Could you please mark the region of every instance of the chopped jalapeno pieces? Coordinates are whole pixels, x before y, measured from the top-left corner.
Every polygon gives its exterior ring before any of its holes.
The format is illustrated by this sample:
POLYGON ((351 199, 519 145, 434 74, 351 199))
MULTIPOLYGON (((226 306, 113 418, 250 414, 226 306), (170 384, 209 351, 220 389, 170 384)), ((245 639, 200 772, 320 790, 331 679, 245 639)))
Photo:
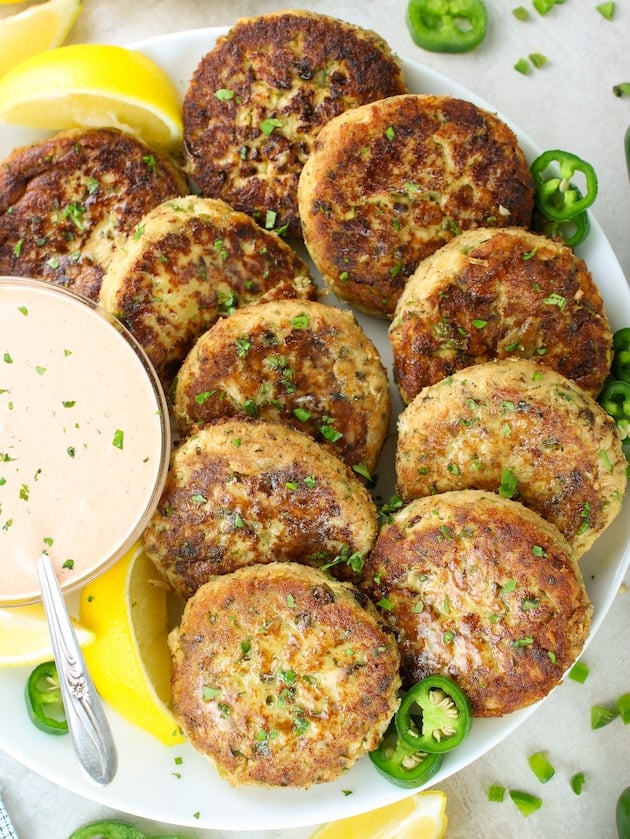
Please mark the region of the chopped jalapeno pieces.
POLYGON ((407 746, 431 753, 443 753, 451 750, 459 745, 469 732, 472 724, 472 709, 467 696, 451 679, 438 675, 425 678, 414 685, 407 693, 402 701, 395 718, 399 736, 407 746))
POLYGON ((521 813, 526 817, 530 815, 542 806, 542 800, 538 797, 521 791, 511 790, 509 794, 511 798, 518 808, 521 813))
POLYGON ((528 757, 528 764, 538 780, 542 783, 546 783, 552 778, 556 771, 547 758, 545 752, 536 752, 528 757))
POLYGON ((630 327, 626 327, 615 332, 613 336, 613 356, 612 373, 618 379, 630 383, 630 327))

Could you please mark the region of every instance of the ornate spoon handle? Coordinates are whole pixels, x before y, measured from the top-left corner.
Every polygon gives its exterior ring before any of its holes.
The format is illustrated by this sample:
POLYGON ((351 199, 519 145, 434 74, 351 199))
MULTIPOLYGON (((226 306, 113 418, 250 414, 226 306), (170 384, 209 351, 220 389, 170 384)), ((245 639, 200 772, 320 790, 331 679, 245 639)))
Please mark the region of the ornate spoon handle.
POLYGON ((50 558, 44 552, 38 559, 37 569, 55 657, 68 724, 75 752, 80 763, 90 777, 99 785, 106 785, 113 779, 117 766, 117 754, 109 726, 91 678, 88 672, 63 599, 50 558))

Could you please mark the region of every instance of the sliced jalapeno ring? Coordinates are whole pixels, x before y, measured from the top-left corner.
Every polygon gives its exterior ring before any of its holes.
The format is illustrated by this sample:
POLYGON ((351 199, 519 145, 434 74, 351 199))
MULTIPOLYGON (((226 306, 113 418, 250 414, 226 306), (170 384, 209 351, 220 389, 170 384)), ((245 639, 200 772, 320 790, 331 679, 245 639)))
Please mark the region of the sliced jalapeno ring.
POLYGON ((608 383, 598 398, 599 402, 603 408, 615 421, 620 431, 622 438, 630 437, 630 383, 620 380, 615 380, 608 383))
POLYGON ((448 677, 436 675, 420 680, 405 694, 395 718, 398 735, 405 744, 425 752, 442 754, 456 748, 468 734, 472 725, 472 709, 469 699, 457 684, 448 677))
POLYGON ((48 661, 40 664, 31 672, 25 687, 25 699, 29 716, 36 727, 49 734, 61 735, 68 733, 68 725, 62 698, 57 669, 55 661, 48 661))
POLYGON ((539 232, 543 232, 547 237, 552 238, 561 237, 569 247, 574 248, 585 240, 590 231, 590 221, 588 211, 584 211, 570 219, 562 221, 548 219, 544 219, 537 226, 539 232))
POLYGON ((105 820, 95 821, 84 825, 72 833, 69 839, 147 839, 146 834, 138 828, 127 822, 109 819, 105 820))
POLYGON ((535 199, 537 207, 547 218, 557 221, 566 221, 573 218, 591 206, 595 200, 598 190, 597 176, 592 165, 572 153, 560 150, 549 150, 544 152, 534 160, 530 168, 536 190, 535 199), (571 180, 578 171, 585 179, 584 194, 571 180), (550 175, 548 169, 556 164, 557 172, 550 175))
POLYGON ((434 52, 457 53, 469 51, 478 46, 486 35, 487 27, 487 11, 483 0, 409 0, 407 11, 407 24, 412 38, 417 45, 426 50, 434 52))
POLYGON ((443 759, 442 754, 431 754, 423 752, 402 742, 392 721, 377 749, 369 753, 369 758, 381 775, 393 783, 404 788, 415 788, 427 782, 439 769, 443 759))
POLYGON ((630 327, 626 327, 615 332, 613 336, 613 351, 614 355, 612 367, 613 376, 625 382, 630 383, 630 327))

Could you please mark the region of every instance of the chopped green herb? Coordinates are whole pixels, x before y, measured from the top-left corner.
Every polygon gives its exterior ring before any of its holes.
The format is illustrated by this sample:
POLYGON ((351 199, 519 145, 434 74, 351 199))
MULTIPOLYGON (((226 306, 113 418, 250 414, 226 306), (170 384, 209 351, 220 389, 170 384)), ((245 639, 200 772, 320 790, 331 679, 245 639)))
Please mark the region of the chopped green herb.
POLYGON ((585 682, 588 677, 590 672, 589 667, 585 663, 578 661, 570 668, 568 675, 569 678, 581 684, 585 682))
POLYGON ((231 100, 234 96, 234 91, 226 88, 222 88, 215 91, 214 95, 218 100, 223 101, 227 101, 231 100))
POLYGON ((549 761, 545 753, 540 751, 533 754, 528 757, 528 764, 534 774, 541 783, 546 783, 552 778, 555 773, 555 769, 549 761))
POLYGON ((604 2, 597 5, 595 7, 602 17, 609 21, 612 21, 615 11, 615 2, 612 0, 608 0, 608 2, 604 2))
POLYGON ((307 314, 302 313, 292 318, 290 322, 292 327, 296 329, 307 329, 309 325, 309 318, 307 314))
POLYGON ((309 420, 312 414, 307 409, 298 407, 298 408, 294 409, 294 414, 297 419, 301 422, 305 422, 309 420))
POLYGON ((499 497, 510 499, 514 497, 518 489, 518 481, 514 474, 508 468, 502 468, 501 481, 498 490, 499 497))
POLYGON ((510 797, 524 817, 527 817, 542 807, 542 800, 538 797, 525 792, 514 790, 510 790, 509 793, 510 797))
POLYGON ((367 481, 370 482, 372 479, 370 472, 364 464, 360 463, 352 466, 353 471, 357 474, 362 477, 367 481))
POLYGON ((113 436, 112 443, 113 446, 121 450, 124 448, 124 431, 120 429, 116 429, 113 436))
POLYGON ((514 647, 518 648, 530 646, 534 645, 534 639, 530 636, 526 636, 519 639, 514 640, 513 645, 514 647))
POLYGON ((271 210, 267 210, 265 217, 265 229, 269 230, 273 230, 276 223, 277 217, 277 212, 271 210))
POLYGON ((143 161, 148 167, 151 172, 155 174, 157 167, 155 156, 152 154, 148 154, 143 157, 143 161))
POLYGON ((383 609, 387 611, 392 611, 394 605, 390 599, 385 596, 378 601, 376 605, 383 609))
POLYGON ((276 128, 282 128, 282 123, 280 119, 274 118, 267 118, 261 122, 259 127, 263 134, 269 136, 273 133, 276 128))
POLYGON ((515 590, 517 586, 516 580, 512 579, 508 579, 501 589, 501 594, 509 593, 515 590))
POLYGON ((530 64, 526 58, 520 57, 514 65, 514 69, 518 72, 524 75, 530 74, 532 69, 530 64))
POLYGON ((385 134, 386 138, 391 142, 395 136, 395 132, 394 127, 390 126, 386 129, 385 134))
MULTIPOLYGON (((548 57, 543 54, 538 52, 534 52, 529 54, 529 59, 534 67, 538 69, 542 68, 548 61, 548 57)), ((531 254, 533 257, 535 250, 531 254)))
POLYGON ((616 701, 616 706, 623 724, 626 725, 630 724, 630 693, 623 693, 616 701))
POLYGON ((505 795, 506 790, 505 787, 498 785, 490 785, 488 789, 488 800, 491 802, 503 802, 505 795))
POLYGON ((573 792, 577 795, 581 794, 586 780, 584 772, 578 772, 571 777, 570 781, 570 785, 573 792))
POLYGON ((518 6, 512 10, 513 16, 518 20, 522 22, 529 20, 530 16, 529 11, 523 6, 518 6))
POLYGON ((296 606, 296 602, 294 597, 290 594, 289 593, 286 597, 286 605, 290 608, 295 608, 296 606))
POLYGON ((487 320, 479 319, 474 319, 472 322, 474 327, 478 329, 483 329, 486 325, 487 327, 488 322, 487 320))
POLYGON ((565 308, 567 302, 565 297, 556 293, 551 293, 548 297, 544 298, 542 302, 548 305, 554 305, 558 306, 561 310, 565 308))
POLYGON ((619 714, 618 710, 597 705, 592 706, 590 715, 591 719, 591 729, 594 730, 604 727, 614 720, 619 714))

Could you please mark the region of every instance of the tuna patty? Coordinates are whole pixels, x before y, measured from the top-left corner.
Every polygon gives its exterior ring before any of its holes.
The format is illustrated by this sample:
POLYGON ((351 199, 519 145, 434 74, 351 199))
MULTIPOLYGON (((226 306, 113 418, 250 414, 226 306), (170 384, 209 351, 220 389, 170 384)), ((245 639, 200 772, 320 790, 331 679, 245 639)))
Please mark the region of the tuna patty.
POLYGON ((287 297, 315 297, 316 291, 305 264, 280 237, 259 227, 248 215, 234 211, 222 201, 189 196, 184 198, 166 201, 143 216, 134 231, 120 243, 101 285, 100 302, 107 309, 121 319, 142 345, 165 385, 170 381, 196 339, 212 325, 220 315, 230 313, 240 305, 287 297))
POLYGON ((577 558, 583 554, 619 513, 626 486, 626 462, 615 422, 584 390, 554 371, 529 360, 505 360, 471 366, 421 391, 399 417, 396 468, 399 492, 405 500, 458 489, 479 489, 498 492, 518 500, 556 526, 572 546, 577 558))
POLYGON ((585 263, 567 245, 519 228, 496 230, 482 228, 463 233, 422 261, 408 282, 399 300, 388 336, 393 349, 395 377, 404 401, 409 403, 421 389, 465 367, 499 358, 522 357, 537 360, 575 382, 592 395, 597 396, 609 371, 612 358, 612 335, 601 296, 585 263))
POLYGON ((35 144, 15 150, 0 166, 0 273, 39 278, 67 287, 91 299, 97 299, 102 276, 109 266, 119 236, 132 232, 144 214, 163 200, 183 194, 188 190, 184 176, 170 161, 128 134, 112 129, 89 129, 64 132, 35 144))
POLYGON ((383 39, 374 33, 333 18, 294 9, 240 20, 201 60, 184 98, 183 115, 189 173, 204 195, 225 199, 232 207, 250 214, 266 227, 285 227, 291 236, 301 235, 296 196, 298 176, 320 128, 337 114, 366 102, 407 91, 399 62, 383 39))
POLYGON ((388 603, 382 613, 398 638, 403 680, 408 687, 421 678, 438 673, 452 677, 468 695, 476 717, 500 716, 531 704, 546 696, 580 654, 590 628, 591 606, 570 547, 553 525, 515 501, 479 491, 467 490, 417 499, 395 514, 382 529, 364 569, 365 589, 377 601, 388 603))
POLYGON ((308 436, 276 423, 233 418, 204 426, 174 449, 166 484, 156 511, 144 533, 145 549, 171 587, 185 599, 212 576, 231 572, 242 566, 279 560, 291 560, 319 566, 331 565, 340 576, 352 577, 350 562, 357 568, 373 545, 377 530, 375 506, 366 488, 347 466, 308 436))
POLYGON ((364 465, 370 472, 375 466, 388 430, 391 401, 388 379, 376 348, 349 312, 317 302, 282 300, 243 308, 219 321, 198 339, 179 372, 174 390, 174 414, 181 429, 187 433, 194 425, 227 416, 254 416, 260 419, 277 420, 311 435, 351 466, 364 465))
POLYGON ((382 627, 372 606, 350 585, 331 580, 318 570, 288 562, 246 568, 208 582, 187 602, 181 624, 170 636, 173 659, 172 686, 173 708, 180 724, 194 747, 213 761, 219 772, 234 785, 248 784, 299 787, 335 780, 379 742, 397 706, 399 656, 395 641, 382 627))
POLYGON ((418 263, 463 230, 483 226, 528 226, 532 216, 534 188, 528 165, 514 134, 500 119, 469 102, 448 96, 410 94, 384 99, 344 113, 327 124, 318 135, 312 153, 300 176, 298 198, 305 242, 312 257, 328 285, 339 296, 368 313, 391 317, 408 277, 417 269, 418 263))

